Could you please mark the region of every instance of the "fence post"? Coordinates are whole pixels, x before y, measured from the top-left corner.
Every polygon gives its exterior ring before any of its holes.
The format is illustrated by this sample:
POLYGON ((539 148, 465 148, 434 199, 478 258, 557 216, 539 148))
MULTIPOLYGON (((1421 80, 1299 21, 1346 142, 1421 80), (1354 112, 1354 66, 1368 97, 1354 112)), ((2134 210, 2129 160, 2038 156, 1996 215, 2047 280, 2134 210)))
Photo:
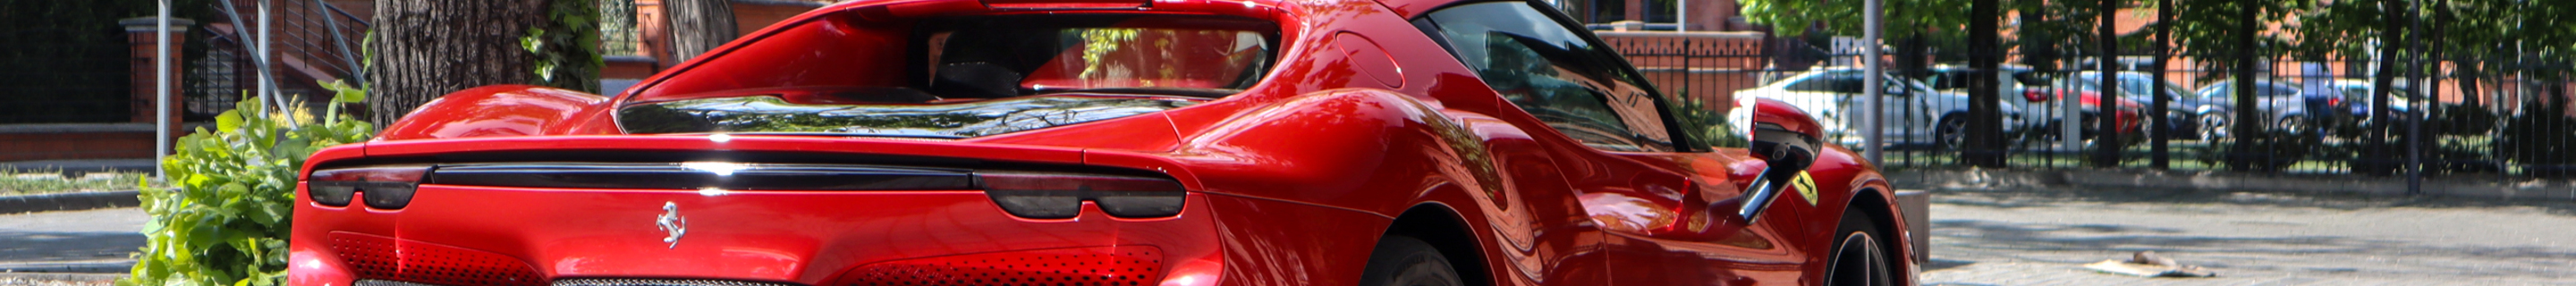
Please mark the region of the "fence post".
POLYGON ((1886 78, 1882 64, 1882 52, 1879 47, 1883 32, 1881 25, 1883 12, 1880 8, 1883 0, 1865 0, 1863 5, 1865 38, 1861 42, 1864 58, 1861 64, 1865 65, 1863 90, 1868 112, 1864 112, 1867 124, 1864 144, 1867 148, 1866 156, 1869 161, 1885 163, 1883 154, 1886 146, 1884 139, 1885 109, 1883 97, 1886 78))
MULTIPOLYGON (((2170 26, 2172 22, 2172 0, 2159 0, 2156 17, 2154 53, 2151 97, 2153 101, 2149 113, 2159 116, 2169 113, 2170 103, 2177 98, 2170 98, 2166 96, 2169 92, 2167 72, 2168 68, 2167 63, 2171 56, 2170 26)), ((2157 170, 2166 170, 2170 168, 2169 141, 2174 137, 2171 133, 2176 125, 2170 120, 2157 120, 2158 124, 2154 127, 2157 132, 2151 143, 2151 168, 2157 170)), ((2192 116, 2184 120, 2196 120, 2198 116, 2192 116)), ((2196 130, 2210 127, 2199 126, 2196 130)), ((2201 138, 2205 143, 2209 138, 2201 138)))

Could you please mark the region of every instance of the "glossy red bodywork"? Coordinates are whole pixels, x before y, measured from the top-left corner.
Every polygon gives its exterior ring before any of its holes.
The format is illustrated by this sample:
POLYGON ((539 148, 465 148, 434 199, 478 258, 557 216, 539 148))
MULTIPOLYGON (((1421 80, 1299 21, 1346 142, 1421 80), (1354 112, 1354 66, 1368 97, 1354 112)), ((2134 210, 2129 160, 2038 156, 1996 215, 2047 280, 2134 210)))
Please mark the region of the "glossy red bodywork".
MULTIPOLYGON (((778 86, 837 77, 866 79, 868 68, 837 68, 793 78, 743 78, 760 70, 822 67, 730 65, 708 60, 740 56, 820 66, 832 52, 746 53, 747 47, 868 40, 772 37, 787 29, 856 29, 832 21, 880 21, 908 16, 1063 12, 1044 9, 1115 4, 1057 1, 884 0, 844 3, 816 10, 738 40, 612 97, 528 86, 497 86, 463 90, 425 105, 370 142, 331 147, 316 154, 304 170, 396 163, 474 163, 575 154, 677 155, 716 161, 749 152, 930 158, 972 166, 1042 166, 1055 169, 1127 171, 1167 175, 1189 191, 1179 216, 1142 219, 1108 217, 1092 204, 1072 219, 1027 219, 1004 213, 980 190, 832 191, 708 191, 532 188, 422 184, 407 208, 330 207, 299 199, 290 246, 291 285, 346 285, 359 278, 383 279, 383 261, 333 239, 474 254, 449 263, 492 269, 529 269, 537 279, 614 278, 709 279, 820 285, 878 285, 932 272, 1009 278, 1096 279, 1163 285, 1347 285, 1355 283, 1375 241, 1401 221, 1444 221, 1456 227, 1399 231, 1451 234, 1467 253, 1451 254, 1471 283, 1510 285, 1821 285, 1832 231, 1848 207, 1883 217, 1905 274, 1917 272, 1891 190, 1873 166, 1844 149, 1828 149, 1813 167, 1819 198, 1787 194, 1752 225, 1733 215, 1748 182, 1765 164, 1738 149, 1685 153, 1606 152, 1585 147, 1507 102, 1405 19, 1451 0, 1383 1, 1166 0, 1119 12, 1228 15, 1279 23, 1281 56, 1265 81, 1240 94, 1170 111, 1045 129, 955 140, 753 135, 623 135, 610 111, 619 103, 699 91, 778 86), (669 212, 687 216, 686 237, 670 244, 654 221, 669 212), (995 263, 1039 257, 1100 267, 995 263), (1038 270, 1089 271, 1089 276, 1039 275, 1038 270)), ((429 260, 394 259, 392 269, 425 269, 429 260)))

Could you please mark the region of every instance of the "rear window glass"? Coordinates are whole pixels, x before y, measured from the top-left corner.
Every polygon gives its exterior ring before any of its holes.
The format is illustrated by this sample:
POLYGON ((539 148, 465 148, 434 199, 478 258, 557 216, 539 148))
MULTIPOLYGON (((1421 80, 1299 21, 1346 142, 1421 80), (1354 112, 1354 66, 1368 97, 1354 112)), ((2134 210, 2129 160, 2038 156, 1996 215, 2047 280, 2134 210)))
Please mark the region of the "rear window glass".
POLYGON ((760 133, 965 138, 1066 125, 1156 112, 1232 95, 1257 84, 1273 65, 1278 47, 1276 23, 1233 17, 1161 15, 1012 15, 922 19, 915 21, 869 21, 848 17, 803 23, 692 68, 638 93, 619 109, 619 125, 629 133, 760 133))

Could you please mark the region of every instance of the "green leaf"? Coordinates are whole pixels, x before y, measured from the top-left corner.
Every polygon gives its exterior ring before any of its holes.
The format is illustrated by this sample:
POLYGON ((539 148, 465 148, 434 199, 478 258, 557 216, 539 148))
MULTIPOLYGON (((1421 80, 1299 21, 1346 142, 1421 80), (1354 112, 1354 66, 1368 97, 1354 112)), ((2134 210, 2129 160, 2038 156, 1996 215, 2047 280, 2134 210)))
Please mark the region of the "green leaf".
POLYGON ((243 123, 243 119, 237 111, 225 111, 216 116, 217 122, 217 132, 230 132, 240 127, 243 123))
POLYGON ((321 82, 324 88, 331 91, 335 94, 332 98, 331 102, 336 103, 362 103, 367 96, 367 92, 363 86, 354 86, 346 84, 339 80, 334 80, 327 82, 321 82))

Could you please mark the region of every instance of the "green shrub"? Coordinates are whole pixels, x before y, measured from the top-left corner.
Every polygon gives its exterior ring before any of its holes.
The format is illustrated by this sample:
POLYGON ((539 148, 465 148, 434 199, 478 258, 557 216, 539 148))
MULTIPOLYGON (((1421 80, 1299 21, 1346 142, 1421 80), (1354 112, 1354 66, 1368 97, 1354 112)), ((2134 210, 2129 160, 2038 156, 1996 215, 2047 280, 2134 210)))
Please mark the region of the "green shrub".
MULTIPOLYGON (((152 217, 143 230, 148 239, 129 278, 116 285, 278 285, 285 281, 287 240, 299 170, 309 156, 324 147, 366 140, 372 136, 373 125, 341 115, 336 104, 319 120, 301 108, 262 112, 262 100, 255 98, 236 104, 246 109, 223 112, 214 131, 203 130, 179 139, 177 153, 161 162, 171 188, 143 187, 140 195, 143 209, 152 217)), ((336 83, 324 83, 340 93, 333 103, 352 103, 364 97, 362 91, 336 83)))

